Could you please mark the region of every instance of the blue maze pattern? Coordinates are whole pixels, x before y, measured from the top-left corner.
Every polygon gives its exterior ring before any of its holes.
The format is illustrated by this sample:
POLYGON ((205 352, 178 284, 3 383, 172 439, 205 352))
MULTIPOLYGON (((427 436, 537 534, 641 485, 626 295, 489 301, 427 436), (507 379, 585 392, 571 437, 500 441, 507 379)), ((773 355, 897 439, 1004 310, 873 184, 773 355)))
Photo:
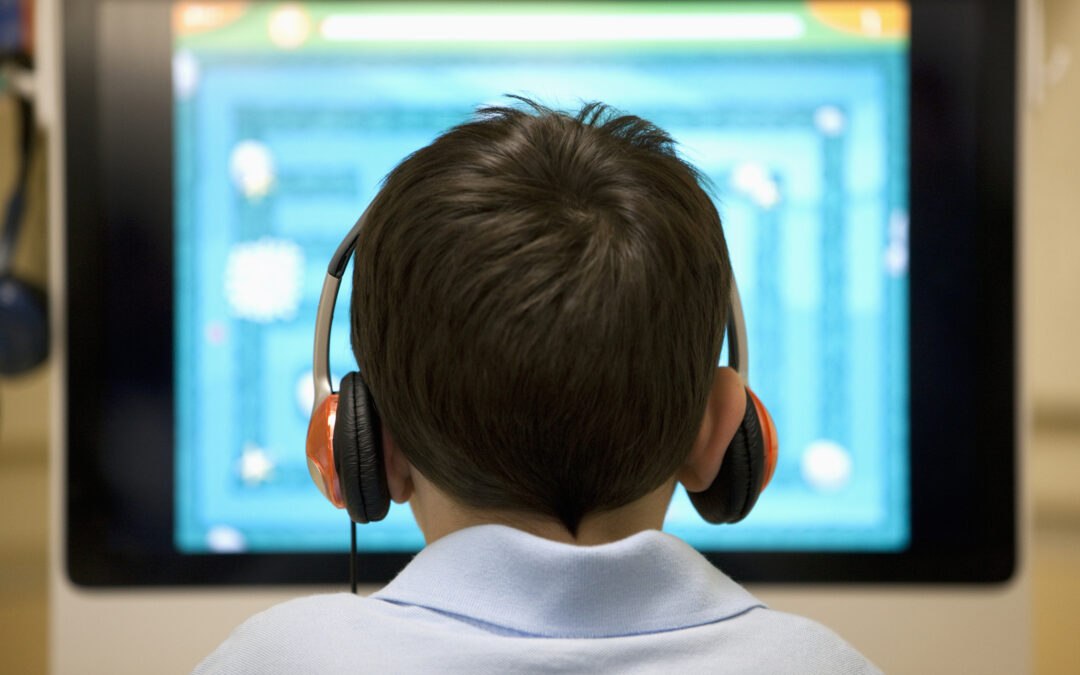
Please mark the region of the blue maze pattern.
MULTIPOLYGON (((718 528, 704 524, 678 492, 664 527, 700 547, 772 550, 896 550, 907 543, 907 272, 884 265, 891 223, 907 223, 907 82, 904 50, 742 54, 618 53, 507 55, 293 56, 289 59, 212 53, 184 55, 199 64, 198 87, 175 102, 176 194, 176 543, 181 550, 345 550, 345 516, 328 506, 310 484, 303 454, 307 417, 302 392, 309 372, 313 321, 325 264, 334 248, 396 162, 506 92, 521 92, 558 107, 575 107, 583 100, 600 100, 651 120, 674 135, 684 155, 711 179, 746 308, 750 339, 752 383, 777 418, 782 447, 777 476, 750 518, 735 527, 718 528), (230 255, 247 242, 286 242, 302 261, 300 302, 291 315, 258 322, 237 315, 227 296, 230 255), (244 195, 230 169, 230 152, 244 141, 258 142, 273 160, 273 180, 265 194, 244 195), (826 482, 816 479, 807 450, 822 441, 841 451, 843 461, 824 464, 826 482)), ((408 509, 394 507, 386 521, 365 528, 360 544, 364 550, 410 550, 423 544, 408 509)), ((330 359, 338 377, 354 367, 348 341, 347 282, 341 290, 330 359)))

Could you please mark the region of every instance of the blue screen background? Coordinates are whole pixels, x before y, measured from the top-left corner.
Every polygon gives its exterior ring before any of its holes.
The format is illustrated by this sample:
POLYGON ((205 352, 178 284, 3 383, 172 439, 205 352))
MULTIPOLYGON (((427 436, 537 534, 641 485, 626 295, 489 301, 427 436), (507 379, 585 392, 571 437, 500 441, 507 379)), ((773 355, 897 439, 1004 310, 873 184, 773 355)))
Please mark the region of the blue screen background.
MULTIPOLYGON (((675 137, 683 155, 708 175, 723 222, 749 326, 751 384, 775 417, 782 449, 775 477, 750 517, 734 527, 705 524, 678 490, 664 528, 705 549, 878 551, 903 549, 909 538, 907 408, 907 63, 904 43, 864 47, 714 49, 605 47, 532 50, 288 50, 198 49, 177 42, 175 65, 176 544, 184 552, 347 550, 347 516, 326 503, 311 483, 305 463, 314 315, 328 258, 395 164, 485 103, 506 103, 504 93, 524 94, 554 107, 573 108, 595 99, 651 120, 675 137)), ((424 543, 407 507, 394 505, 385 521, 361 528, 360 550, 416 550, 424 543)), ((337 378, 356 367, 348 344, 348 278, 340 294, 330 355, 337 378)))

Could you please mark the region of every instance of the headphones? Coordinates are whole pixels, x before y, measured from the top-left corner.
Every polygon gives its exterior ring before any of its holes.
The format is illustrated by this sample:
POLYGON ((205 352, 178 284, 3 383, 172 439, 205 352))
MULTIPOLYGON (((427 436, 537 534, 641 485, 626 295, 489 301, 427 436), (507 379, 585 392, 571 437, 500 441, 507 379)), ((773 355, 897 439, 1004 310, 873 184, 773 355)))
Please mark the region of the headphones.
MULTIPOLYGON (((338 247, 330 262, 318 305, 314 341, 314 403, 306 441, 307 463, 312 479, 325 497, 338 508, 345 508, 354 524, 378 521, 386 516, 390 503, 381 439, 380 419, 370 394, 360 372, 350 372, 342 379, 339 392, 333 392, 329 366, 329 341, 333 315, 340 282, 365 220, 366 211, 338 247)), ((735 523, 746 517, 772 476, 777 463, 778 441, 775 426, 769 413, 748 386, 745 415, 726 452, 716 479, 704 492, 688 493, 697 512, 709 523, 735 523)), ((746 382, 748 375, 748 355, 745 324, 738 290, 733 277, 727 327, 728 361, 746 382)))
POLYGON ((28 100, 20 97, 18 103, 22 127, 19 140, 20 162, 14 190, 8 202, 0 233, 0 375, 15 375, 30 370, 44 360, 48 351, 48 325, 45 295, 43 291, 15 277, 11 271, 13 257, 24 210, 33 132, 32 106, 28 100))

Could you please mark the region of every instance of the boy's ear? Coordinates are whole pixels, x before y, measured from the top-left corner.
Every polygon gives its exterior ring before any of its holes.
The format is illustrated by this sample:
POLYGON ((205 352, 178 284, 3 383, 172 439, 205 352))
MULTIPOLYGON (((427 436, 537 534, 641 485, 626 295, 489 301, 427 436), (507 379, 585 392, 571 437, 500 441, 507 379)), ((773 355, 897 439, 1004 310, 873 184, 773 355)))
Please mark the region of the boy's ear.
POLYGON ((400 504, 407 502, 412 495, 414 490, 411 465, 400 449, 387 427, 383 423, 381 431, 382 448, 387 476, 387 485, 390 496, 393 501, 400 504))
POLYGON ((689 492, 699 492, 708 488, 718 475, 726 452, 744 417, 747 399, 745 385, 738 373, 730 367, 719 367, 716 371, 697 438, 687 459, 675 476, 689 492))

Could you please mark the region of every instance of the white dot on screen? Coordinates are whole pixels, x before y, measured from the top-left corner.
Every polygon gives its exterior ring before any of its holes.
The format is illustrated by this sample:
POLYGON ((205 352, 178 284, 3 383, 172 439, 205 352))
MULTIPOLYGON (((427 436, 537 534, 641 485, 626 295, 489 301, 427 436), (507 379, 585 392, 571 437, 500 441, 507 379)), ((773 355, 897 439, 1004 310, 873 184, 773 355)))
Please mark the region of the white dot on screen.
POLYGON ((804 480, 815 489, 823 491, 834 491, 842 489, 849 484, 852 473, 852 462, 850 454, 844 447, 833 441, 823 439, 812 442, 808 445, 801 456, 801 472, 804 480))
POLYGON ((290 319, 295 316, 301 301, 304 259, 300 247, 290 240, 265 237, 258 240, 236 244, 228 254, 225 272, 225 295, 227 303, 236 317, 259 323, 290 319))
POLYGON ((879 11, 871 8, 863 8, 860 13, 860 24, 864 33, 873 36, 881 36, 883 29, 883 20, 879 11))
POLYGON ((908 265, 908 251, 905 245, 898 243, 893 243, 886 247, 884 258, 884 262, 887 273, 893 277, 900 277, 907 271, 908 265))
POLYGON ((743 162, 736 166, 732 174, 731 182, 734 188, 748 197, 761 208, 770 209, 778 203, 781 197, 779 187, 766 167, 757 162, 743 162))
POLYGON ((836 136, 842 133, 846 126, 846 119, 844 113, 835 106, 827 105, 817 109, 814 114, 814 121, 815 125, 820 132, 826 136, 836 136))
POLYGON ((249 200, 257 200, 267 195, 272 187, 275 179, 275 170, 273 157, 269 149, 262 143, 252 140, 245 140, 237 144, 231 152, 229 162, 230 176, 235 188, 249 200))
POLYGON ((888 226, 888 244, 885 251, 884 262, 887 273, 894 277, 902 276, 907 271, 909 259, 908 236, 908 217, 906 211, 899 209, 894 209, 890 216, 888 226))
POLYGON ((271 477, 275 467, 275 463, 264 449, 253 444, 247 444, 242 451, 238 464, 238 471, 244 483, 250 485, 256 485, 267 482, 271 477))
POLYGON ((209 529, 206 535, 206 545, 212 551, 220 553, 236 553, 246 551, 246 541, 242 533, 235 528, 225 525, 218 525, 209 529))
POLYGON ((173 83, 175 96, 179 100, 190 98, 198 88, 200 75, 198 62, 191 52, 185 50, 177 53, 173 59, 173 83))
POLYGON ((298 5, 285 5, 273 11, 269 19, 268 31, 271 41, 278 47, 284 49, 295 49, 304 44, 309 36, 311 28, 311 21, 306 11, 298 5))
POLYGON ((753 193, 763 183, 772 181, 767 170, 762 164, 755 162, 743 162, 736 166, 733 171, 731 181, 734 187, 738 190, 745 193, 753 193))

